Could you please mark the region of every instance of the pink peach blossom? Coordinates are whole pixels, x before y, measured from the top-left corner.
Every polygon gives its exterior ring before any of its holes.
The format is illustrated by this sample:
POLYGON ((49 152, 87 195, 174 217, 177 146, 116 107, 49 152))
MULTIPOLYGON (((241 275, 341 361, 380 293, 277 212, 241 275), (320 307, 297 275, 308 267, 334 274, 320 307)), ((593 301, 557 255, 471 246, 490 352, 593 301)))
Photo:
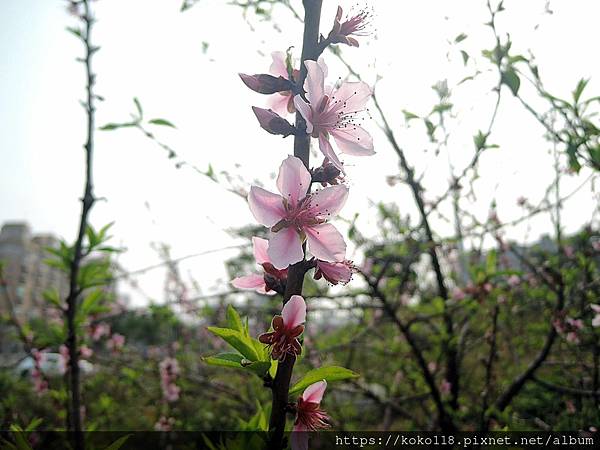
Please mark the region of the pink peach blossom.
POLYGON ((324 156, 341 171, 345 172, 343 166, 330 143, 329 136, 333 137, 339 150, 343 153, 358 156, 365 156, 374 154, 372 137, 361 125, 361 116, 366 113, 366 103, 373 92, 365 82, 344 82, 337 89, 324 86, 325 73, 318 63, 307 59, 305 63, 308 72, 304 86, 308 103, 299 95, 295 95, 294 102, 296 108, 302 115, 306 121, 307 131, 311 136, 319 140, 319 147, 324 156))
POLYGON ((308 244, 308 250, 318 259, 329 262, 339 262, 344 260, 346 244, 342 236, 334 226, 326 222, 340 211, 348 197, 348 189, 343 185, 327 187, 308 195, 311 182, 311 176, 299 158, 289 156, 281 165, 276 183, 281 196, 255 186, 251 188, 248 198, 250 209, 257 221, 263 225, 271 228, 271 232, 267 254, 275 268, 283 269, 304 259, 302 244, 306 240, 308 244))
POLYGON ((298 399, 296 406, 296 417, 291 437, 292 450, 308 450, 308 431, 315 431, 329 427, 329 417, 320 407, 321 401, 327 386, 327 382, 322 380, 307 387, 303 393, 298 399))
POLYGON ((122 349, 124 345, 125 341, 125 336, 122 335, 118 333, 114 333, 111 337, 106 343, 107 347, 111 350, 115 352, 122 349))
POLYGON ((273 265, 268 254, 268 240, 257 237, 252 238, 254 256, 257 264, 261 266, 264 272, 262 275, 256 273, 236 278, 231 282, 233 286, 239 289, 252 289, 261 294, 273 295, 277 292, 273 289, 275 283, 287 280, 287 269, 276 269, 273 265))
POLYGON ((294 294, 284 306, 282 310, 282 314, 274 317, 272 321, 273 332, 262 333, 259 337, 260 342, 267 345, 271 348, 271 356, 275 359, 284 360, 287 355, 296 356, 300 354, 302 350, 298 337, 303 333, 306 316, 306 305, 303 297, 294 294))
POLYGON ((591 304, 590 306, 596 315, 592 321, 592 326, 595 327, 600 327, 600 305, 596 304, 591 304))
POLYGON ((343 15, 343 10, 341 6, 338 6, 337 14, 334 21, 334 25, 328 37, 331 43, 342 43, 359 48, 359 42, 352 36, 366 36, 371 34, 371 22, 373 18, 373 13, 371 9, 366 8, 356 12, 352 7, 346 16, 342 19, 343 15))

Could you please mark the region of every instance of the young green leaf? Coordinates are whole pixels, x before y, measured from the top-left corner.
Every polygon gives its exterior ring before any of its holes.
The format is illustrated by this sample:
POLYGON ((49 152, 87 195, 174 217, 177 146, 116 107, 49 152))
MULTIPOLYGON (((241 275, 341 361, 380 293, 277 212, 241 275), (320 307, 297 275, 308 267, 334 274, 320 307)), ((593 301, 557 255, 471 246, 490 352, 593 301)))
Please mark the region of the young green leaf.
POLYGON ((237 350, 250 361, 256 361, 260 359, 255 349, 251 338, 243 334, 245 333, 227 328, 212 327, 208 327, 208 331, 219 337, 220 337, 237 350))
POLYGON ((328 382, 339 381, 359 377, 359 375, 348 369, 336 366, 330 366, 328 367, 323 367, 311 370, 294 385, 289 391, 290 395, 298 393, 312 384, 325 379, 328 382))
POLYGON ((147 123, 151 124, 163 126, 167 126, 169 127, 176 128, 176 126, 172 123, 169 121, 165 119, 155 118, 157 119, 152 119, 147 123))

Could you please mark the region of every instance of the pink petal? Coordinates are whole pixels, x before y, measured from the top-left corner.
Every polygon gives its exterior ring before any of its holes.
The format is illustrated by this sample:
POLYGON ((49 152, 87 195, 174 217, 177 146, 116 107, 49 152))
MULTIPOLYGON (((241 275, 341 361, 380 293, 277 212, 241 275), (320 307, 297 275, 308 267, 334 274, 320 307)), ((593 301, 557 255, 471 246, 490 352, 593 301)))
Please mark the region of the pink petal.
POLYGON ((304 228, 307 238, 309 251, 318 259, 329 262, 340 262, 345 259, 346 245, 344 239, 337 229, 331 224, 327 223, 304 228))
POLYGON ((266 288, 266 284, 262 286, 257 288, 256 291, 257 293, 270 296, 273 296, 277 294, 277 292, 272 290, 267 291, 266 288))
POLYGON ((343 185, 336 185, 334 186, 326 187, 314 193, 310 201, 310 212, 317 216, 321 216, 326 219, 336 216, 343 207, 348 197, 348 188, 343 185))
POLYGON ((595 312, 598 313, 600 313, 600 305, 596 304, 590 304, 591 309, 595 312))
POLYGON ((285 78, 285 79, 289 79, 289 75, 287 69, 286 62, 286 57, 285 53, 279 51, 277 52, 272 52, 271 56, 273 61, 270 67, 269 71, 272 75, 277 76, 281 76, 285 78))
POLYGON ((305 197, 311 183, 311 175, 299 158, 292 156, 288 156, 283 162, 280 167, 277 182, 277 186, 284 199, 285 199, 292 205, 297 205, 298 201, 305 197))
POLYGON ((317 261, 317 267, 322 273, 325 278, 329 281, 335 284, 340 283, 347 283, 351 280, 352 276, 352 271, 348 263, 330 263, 322 261, 317 261))
POLYGON ((299 111, 302 116, 306 122, 307 128, 306 130, 308 134, 312 134, 314 128, 313 124, 312 113, 312 109, 299 94, 294 97, 294 105, 297 111, 299 111))
POLYGON ((271 234, 269 241, 268 255, 275 268, 280 269, 285 269, 290 265, 300 261, 304 258, 304 253, 302 247, 302 243, 299 236, 296 231, 292 228, 287 227, 275 233, 271 234))
POLYGON ((264 276, 257 274, 251 274, 249 275, 235 278, 230 282, 233 286, 239 289, 253 289, 260 288, 261 286, 265 287, 264 276))
POLYGON ((320 56, 317 62, 323 73, 324 78, 327 78, 328 74, 328 67, 325 62, 325 60, 323 56, 320 56))
POLYGON ((372 94, 371 88, 365 82, 345 82, 335 91, 335 97, 340 103, 344 105, 344 111, 353 112, 364 111, 367 102, 372 94))
POLYGON ((324 96, 324 74, 323 70, 315 60, 308 60, 304 62, 307 69, 307 75, 304 86, 306 92, 306 96, 314 109, 318 106, 324 96))
POLYGON ((281 116, 284 117, 289 114, 288 107, 288 103, 290 99, 291 95, 287 93, 284 95, 281 93, 277 93, 270 96, 267 102, 269 108, 281 116))
POLYGON ((365 129, 358 125, 351 128, 337 129, 331 130, 331 134, 335 140, 339 150, 343 153, 358 156, 366 156, 375 154, 372 137, 365 129))
POLYGON ((592 321, 592 326, 596 328, 596 327, 600 327, 600 314, 598 315, 596 315, 592 321))
POLYGON ((315 403, 319 404, 321 401, 327 386, 327 383, 324 379, 311 385, 306 388, 302 395, 302 399, 307 402, 315 403))
POLYGON ((308 450, 309 434, 304 426, 299 424, 295 425, 290 437, 291 445, 291 450, 308 450))
POLYGON ((293 295, 290 299, 284 306, 282 310, 282 315, 285 325, 288 329, 292 329, 306 322, 306 304, 302 296, 298 295, 293 295))
POLYGON ((267 252, 268 248, 268 240, 258 237, 252 237, 253 251, 254 256, 257 264, 261 265, 261 264, 270 262, 267 252))
POLYGON ((270 192, 256 186, 252 186, 248 197, 248 201, 251 212, 259 223, 265 226, 270 227, 274 225, 278 222, 285 216, 285 212, 281 196, 270 192))
POLYGON ((337 156, 332 147, 329 141, 328 136, 324 134, 319 134, 319 147, 324 156, 338 169, 345 174, 345 171, 343 165, 337 156))

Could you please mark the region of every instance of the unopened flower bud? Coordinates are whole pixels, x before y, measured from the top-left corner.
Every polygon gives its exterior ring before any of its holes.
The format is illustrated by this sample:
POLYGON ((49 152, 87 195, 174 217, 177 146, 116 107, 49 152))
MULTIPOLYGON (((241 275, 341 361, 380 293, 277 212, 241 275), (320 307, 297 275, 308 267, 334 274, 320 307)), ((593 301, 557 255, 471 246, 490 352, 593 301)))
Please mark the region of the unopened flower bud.
POLYGON ((271 94, 288 91, 292 90, 293 86, 291 82, 281 76, 277 77, 267 74, 262 74, 248 75, 240 73, 239 76, 247 87, 256 92, 263 94, 271 94))
POLYGON ((252 107, 261 127, 271 134, 278 135, 282 135, 286 137, 295 133, 295 128, 286 120, 270 109, 265 109, 256 107, 252 107))

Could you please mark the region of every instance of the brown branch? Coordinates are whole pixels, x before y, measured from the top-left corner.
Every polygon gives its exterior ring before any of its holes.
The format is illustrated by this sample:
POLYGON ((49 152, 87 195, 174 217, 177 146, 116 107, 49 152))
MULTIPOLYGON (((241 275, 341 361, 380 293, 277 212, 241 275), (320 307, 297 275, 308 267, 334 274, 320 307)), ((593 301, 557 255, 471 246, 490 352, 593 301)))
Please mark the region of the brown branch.
MULTIPOLYGON (((284 448, 283 439, 286 421, 286 415, 289 398, 289 390, 291 378, 295 361, 295 357, 288 356, 284 361, 280 362, 272 386, 272 405, 269 426, 270 437, 269 450, 279 450, 284 448)), ((322 49, 319 48, 319 29, 321 13, 322 0, 303 0, 305 12, 303 40, 298 87, 302 87, 307 74, 307 70, 304 63, 307 60, 317 60, 322 49)), ((305 166, 309 171, 310 143, 310 137, 306 132, 306 123, 301 114, 297 111, 295 124, 298 131, 294 136, 294 156, 302 160, 305 166)), ((305 273, 307 269, 305 260, 290 266, 283 303, 285 304, 293 295, 301 295, 305 273)))
POLYGON ((87 81, 86 88, 87 99, 85 104, 87 116, 87 140, 84 146, 86 156, 85 169, 85 183, 79 227, 77 238, 73 249, 74 253, 69 270, 69 292, 66 299, 66 318, 68 334, 66 344, 69 351, 69 388, 70 392, 69 423, 69 430, 74 432, 74 450, 84 450, 84 440, 81 410, 79 355, 75 319, 77 311, 80 292, 78 278, 84 254, 83 247, 83 242, 88 224, 88 216, 96 200, 93 191, 93 160, 95 117, 95 112, 93 87, 95 83, 95 76, 92 71, 91 62, 93 54, 97 49, 91 45, 91 31, 94 21, 90 7, 89 0, 83 0, 84 12, 82 17, 85 27, 81 36, 85 47, 85 56, 83 60, 85 68, 87 81))
POLYGON ((375 297, 379 298, 383 305, 386 312, 390 318, 398 328, 408 343, 421 371, 425 381, 429 388, 430 392, 438 413, 438 420, 441 430, 445 432, 452 432, 457 430, 451 418, 446 411, 442 399, 441 394, 435 382, 434 376, 430 371, 424 356, 409 328, 397 315, 395 310, 385 295, 379 288, 378 284, 374 283, 369 277, 363 274, 367 282, 371 288, 375 297))
POLYGON ((550 390, 558 393, 576 396, 587 397, 593 397, 596 399, 600 398, 600 390, 585 390, 567 387, 560 386, 549 383, 536 377, 532 377, 531 380, 537 384, 546 388, 550 390))

